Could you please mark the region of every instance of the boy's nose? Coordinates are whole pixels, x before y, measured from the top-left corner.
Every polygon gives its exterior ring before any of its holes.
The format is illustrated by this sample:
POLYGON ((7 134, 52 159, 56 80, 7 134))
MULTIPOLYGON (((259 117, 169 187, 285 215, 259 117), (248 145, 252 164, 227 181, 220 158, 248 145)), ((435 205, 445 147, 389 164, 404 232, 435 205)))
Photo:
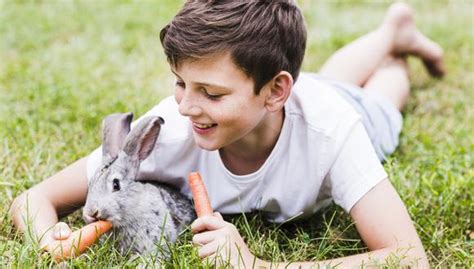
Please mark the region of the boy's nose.
POLYGON ((200 115, 202 111, 200 107, 194 99, 195 97, 191 96, 188 94, 182 94, 182 96, 176 96, 176 99, 179 105, 179 113, 184 116, 193 117, 200 115))

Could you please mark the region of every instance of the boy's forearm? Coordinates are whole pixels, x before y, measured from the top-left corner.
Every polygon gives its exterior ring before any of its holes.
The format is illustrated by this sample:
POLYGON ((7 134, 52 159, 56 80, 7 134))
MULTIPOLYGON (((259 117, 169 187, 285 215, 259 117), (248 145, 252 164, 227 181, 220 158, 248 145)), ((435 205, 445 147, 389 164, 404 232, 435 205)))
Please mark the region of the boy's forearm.
POLYGON ((78 160, 49 178, 47 178, 23 193, 14 200, 10 209, 10 214, 17 229, 23 232, 30 232, 39 239, 58 222, 58 217, 62 217, 80 208, 85 202, 87 191, 88 182, 86 174, 87 156, 78 160), (31 227, 31 232, 26 228, 31 227), (28 222, 31 224, 29 227, 28 222))
POLYGON ((276 263, 260 260, 257 264, 256 268, 333 268, 360 268, 361 266, 364 268, 379 268, 383 265, 391 264, 386 260, 391 254, 394 258, 390 261, 397 262, 394 266, 401 266, 405 265, 411 268, 430 268, 423 249, 412 249, 408 251, 401 251, 391 248, 386 248, 378 250, 356 255, 340 258, 322 261, 306 262, 294 262, 290 263, 286 262, 276 262, 276 263))
POLYGON ((10 215, 16 228, 31 238, 41 240, 44 235, 58 222, 58 218, 56 210, 50 202, 40 195, 35 195, 34 192, 26 191, 16 198, 13 202, 10 208, 10 215))

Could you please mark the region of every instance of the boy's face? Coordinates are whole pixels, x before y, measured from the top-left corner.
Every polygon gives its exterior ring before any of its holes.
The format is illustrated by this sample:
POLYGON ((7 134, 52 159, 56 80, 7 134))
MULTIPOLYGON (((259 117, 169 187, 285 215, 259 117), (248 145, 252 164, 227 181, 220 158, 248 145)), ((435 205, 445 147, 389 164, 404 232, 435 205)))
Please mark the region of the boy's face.
POLYGON ((177 79, 175 91, 175 97, 179 107, 179 112, 190 119, 196 144, 202 149, 211 150, 216 150, 237 142, 243 145, 250 145, 258 139, 259 127, 264 126, 264 117, 267 113, 265 106, 265 99, 269 92, 264 87, 259 95, 254 95, 254 82, 234 64, 229 53, 220 53, 196 60, 184 60, 174 72, 177 79))

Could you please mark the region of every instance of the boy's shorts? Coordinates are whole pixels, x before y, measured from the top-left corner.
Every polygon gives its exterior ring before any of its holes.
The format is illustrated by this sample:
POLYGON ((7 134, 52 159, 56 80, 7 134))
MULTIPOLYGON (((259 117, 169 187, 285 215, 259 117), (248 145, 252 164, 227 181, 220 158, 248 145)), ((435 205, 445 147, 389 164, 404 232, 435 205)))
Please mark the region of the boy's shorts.
POLYGON ((377 154, 380 160, 384 161, 388 155, 394 152, 398 145, 399 141, 399 135, 401 131, 403 122, 402 115, 395 105, 382 96, 369 95, 363 94, 363 89, 355 85, 337 81, 315 74, 311 74, 317 79, 330 84, 337 90, 344 99, 348 102, 358 111, 362 118, 363 123, 370 138, 377 154))

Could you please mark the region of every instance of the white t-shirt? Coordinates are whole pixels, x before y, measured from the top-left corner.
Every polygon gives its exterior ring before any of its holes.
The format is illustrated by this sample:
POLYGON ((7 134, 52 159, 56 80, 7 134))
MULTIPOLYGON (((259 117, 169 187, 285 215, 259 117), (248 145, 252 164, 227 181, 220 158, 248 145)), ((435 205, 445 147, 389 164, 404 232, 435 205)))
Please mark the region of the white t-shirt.
MULTIPOLYGON (((165 121, 151 155, 140 164, 138 179, 160 181, 176 186, 190 198, 190 193, 187 183, 187 175, 193 171, 199 171, 205 183, 213 208, 222 213, 238 213, 258 210, 263 211, 270 221, 281 222, 297 216, 309 216, 332 200, 348 212, 360 198, 387 176, 375 152, 359 115, 330 85, 302 73, 294 86, 284 109, 285 117, 281 132, 275 147, 266 161, 256 172, 246 175, 236 175, 227 170, 222 162, 218 151, 205 151, 195 145, 189 119, 179 114, 177 103, 173 97, 166 98, 143 116, 154 115, 163 117, 165 121)), ((99 148, 88 157, 87 173, 89 180, 101 162, 101 149, 99 148)))

